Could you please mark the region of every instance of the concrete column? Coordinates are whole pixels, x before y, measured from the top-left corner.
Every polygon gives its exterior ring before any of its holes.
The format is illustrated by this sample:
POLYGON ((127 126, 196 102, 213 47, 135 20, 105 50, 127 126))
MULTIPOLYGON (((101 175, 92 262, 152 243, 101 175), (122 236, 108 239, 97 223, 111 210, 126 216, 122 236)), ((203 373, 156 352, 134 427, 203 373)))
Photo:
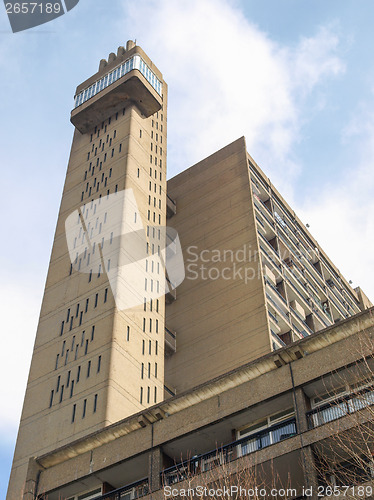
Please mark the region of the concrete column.
POLYGON ((303 462, 304 480, 304 487, 313 493, 312 497, 308 495, 308 498, 312 498, 314 500, 318 499, 317 495, 318 489, 318 480, 317 471, 312 450, 310 446, 306 446, 301 450, 303 462))
POLYGON ((298 416, 299 433, 307 432, 308 428, 308 424, 307 420, 306 413, 309 409, 308 400, 302 388, 295 388, 295 411, 297 412, 298 416))
POLYGON ((149 488, 151 492, 159 490, 161 486, 160 474, 162 470, 162 451, 160 447, 158 447, 151 450, 149 454, 149 470, 148 468, 149 488))
POLYGON ((37 493, 37 487, 39 479, 39 476, 43 468, 40 465, 35 458, 30 458, 29 461, 24 490, 23 496, 23 500, 35 500, 37 493))

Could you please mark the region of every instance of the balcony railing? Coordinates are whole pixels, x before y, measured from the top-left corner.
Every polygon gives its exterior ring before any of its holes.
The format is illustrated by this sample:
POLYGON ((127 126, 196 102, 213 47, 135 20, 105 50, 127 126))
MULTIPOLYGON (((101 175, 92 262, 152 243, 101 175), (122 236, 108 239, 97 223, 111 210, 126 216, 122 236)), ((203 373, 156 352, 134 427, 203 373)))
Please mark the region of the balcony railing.
POLYGON ((149 485, 148 478, 145 478, 138 481, 125 486, 95 498, 94 500, 133 500, 144 496, 149 494, 149 485))
MULTIPOLYGON (((291 307, 290 308, 291 313, 295 316, 302 325, 303 329, 308 335, 312 335, 314 333, 311 329, 307 324, 300 314, 296 310, 291 307)), ((304 336, 303 331, 297 331, 300 333, 304 336)))
POLYGON ((358 392, 355 394, 349 394, 324 405, 315 408, 307 413, 308 425, 310 429, 311 429, 353 413, 366 407, 374 404, 374 388, 370 387, 358 392))
POLYGON ((167 355, 170 355, 176 352, 176 336, 175 332, 173 332, 166 327, 165 328, 165 351, 167 355))
POLYGON ((192 477, 198 474, 212 469, 241 457, 262 449, 276 443, 289 438, 297 434, 296 421, 294 417, 278 424, 236 441, 210 452, 193 457, 161 472, 162 485, 170 485, 192 477))
POLYGON ((287 323, 288 325, 290 321, 288 316, 278 305, 271 297, 266 291, 266 296, 272 307, 276 309, 277 313, 279 313, 287 323))
POLYGON ((271 283, 269 279, 265 277, 265 281, 266 285, 268 285, 276 295, 280 300, 281 298, 282 303, 284 303, 287 307, 288 309, 288 305, 286 300, 280 293, 276 287, 271 283))
POLYGON ((167 194, 167 218, 171 218, 172 216, 176 214, 176 204, 174 200, 167 194))
POLYGON ((270 243, 261 233, 258 233, 263 241, 266 243, 267 247, 271 249, 275 254, 279 259, 279 254, 278 252, 270 243))
POLYGON ((277 270, 280 274, 282 274, 281 265, 277 263, 273 257, 268 253, 264 247, 260 243, 260 248, 262 251, 277 270))
POLYGON ((255 206, 262 217, 264 217, 273 230, 274 230, 274 223, 262 209, 261 211, 261 208, 262 206, 266 208, 268 214, 271 215, 271 214, 268 208, 259 198, 255 198, 254 202, 255 206))

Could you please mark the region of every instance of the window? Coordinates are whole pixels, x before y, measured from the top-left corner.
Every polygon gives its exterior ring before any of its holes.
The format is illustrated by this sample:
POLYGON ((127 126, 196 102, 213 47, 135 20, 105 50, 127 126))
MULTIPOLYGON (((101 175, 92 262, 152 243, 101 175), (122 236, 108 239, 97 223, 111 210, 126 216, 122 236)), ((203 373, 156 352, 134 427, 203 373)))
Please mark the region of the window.
POLYGON ((127 326, 127 341, 129 341, 130 337, 130 328, 131 327, 127 326))
POLYGON ((97 373, 99 373, 101 368, 101 355, 99 355, 98 360, 97 373))
POLYGON ((148 363, 148 378, 150 378, 151 374, 151 363, 148 363))
POLYGON ((87 378, 89 378, 91 369, 91 361, 88 361, 87 372, 87 378))
POLYGON ((89 298, 87 298, 86 301, 85 309, 85 313, 87 313, 88 309, 89 302, 89 298))
POLYGON ((142 353, 144 356, 145 352, 145 340, 143 340, 142 343, 142 353))
POLYGON ((158 355, 158 342, 156 339, 155 346, 155 354, 158 355))
POLYGON ((73 379, 71 383, 70 398, 72 398, 74 389, 74 381, 73 379))
POLYGON ((83 316, 83 311, 81 311, 80 315, 79 326, 83 325, 82 324, 83 316))
MULTIPOLYGON (((106 303, 107 302, 108 288, 106 288, 104 294, 104 303, 106 303)), ((109 272, 110 261, 109 259, 108 264, 108 270, 109 272)))
POLYGON ((61 378, 59 375, 57 381, 56 394, 59 390, 60 384, 60 380, 61 378))
POLYGON ((75 419, 76 409, 76 404, 73 405, 72 419, 72 423, 74 423, 75 419))
POLYGON ((64 327, 64 321, 62 321, 61 326, 60 332, 60 336, 63 335, 64 327))
POLYGON ((137 176, 139 179, 140 174, 140 170, 138 167, 137 172, 137 176))
POLYGON ((154 403, 158 402, 157 401, 157 387, 155 387, 154 390, 154 403))
POLYGON ((83 409, 82 418, 85 418, 86 413, 87 399, 84 399, 83 405, 83 409))
POLYGON ((114 147, 111 152, 111 157, 115 156, 114 155, 114 147))
POLYGON ((65 365, 65 367, 68 361, 69 351, 69 349, 67 349, 65 359, 65 363, 64 363, 65 365))
POLYGON ((79 382, 81 369, 81 366, 78 366, 77 375, 77 382, 79 382))
POLYGON ((69 369, 68 373, 66 387, 69 387, 71 374, 71 372, 69 369))
POLYGON ((98 396, 96 393, 94 397, 94 402, 93 413, 96 413, 97 407, 97 402, 98 396))
POLYGON ((145 378, 144 377, 144 363, 142 363, 141 366, 141 379, 145 378))
POLYGON ((149 341, 149 354, 151 354, 151 347, 152 343, 150 339, 149 341))
POLYGON ((89 274, 89 278, 88 282, 91 282, 92 278, 92 269, 91 269, 89 274))
POLYGON ((142 405, 143 401, 143 387, 141 387, 140 390, 140 402, 142 405))
POLYGON ((94 308, 96 308, 98 303, 98 293, 96 293, 95 297, 95 301, 94 308))
POLYGON ((81 345, 82 347, 84 342, 85 336, 85 331, 82 332, 81 341, 81 345))
POLYGON ((58 353, 56 357, 55 370, 59 369, 58 368, 59 358, 59 354, 58 353))
POLYGON ((157 378, 158 373, 157 370, 158 372, 158 367, 156 362, 155 364, 155 378, 157 378))
POLYGON ((64 340, 63 342, 61 356, 63 356, 65 352, 65 346, 66 342, 64 340))
POLYGON ((62 384, 61 389, 59 402, 61 403, 63 399, 64 388, 64 384, 63 386, 62 384))
POLYGON ((151 402, 150 401, 150 388, 148 385, 147 392, 147 403, 151 402))
POLYGON ((70 317, 70 307, 67 312, 67 317, 66 322, 68 322, 70 317))
POLYGON ((158 333, 158 319, 156 319, 156 333, 158 333))
POLYGON ((54 390, 51 391, 50 400, 49 407, 50 409, 53 403, 54 391, 54 390))

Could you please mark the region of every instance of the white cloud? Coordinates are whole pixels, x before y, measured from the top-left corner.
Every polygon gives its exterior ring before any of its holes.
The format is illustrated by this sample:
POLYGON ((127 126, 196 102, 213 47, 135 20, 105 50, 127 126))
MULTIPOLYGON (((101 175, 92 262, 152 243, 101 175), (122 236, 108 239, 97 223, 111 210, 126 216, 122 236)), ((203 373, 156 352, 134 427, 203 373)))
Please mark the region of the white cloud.
POLYGON ((374 268, 374 175, 374 102, 369 105, 362 105, 356 110, 352 119, 343 132, 343 140, 350 143, 355 150, 360 151, 355 164, 342 166, 342 175, 322 190, 316 198, 310 200, 299 210, 304 220, 310 223, 312 233, 320 242, 327 253, 332 256, 335 264, 339 267, 342 274, 353 281, 353 287, 360 286, 373 302, 374 300, 374 288, 372 272, 374 268))
POLYGON ((21 285, 14 282, 3 282, 0 291, 0 302, 2 306, 2 334, 0 338, 0 351, 2 355, 0 366, 0 379, 1 383, 0 392, 2 400, 7 403, 0 406, 0 423, 4 434, 15 433, 21 413, 22 403, 28 375, 35 337, 36 328, 40 309, 40 298, 35 293, 35 288, 39 289, 34 281, 28 287, 25 281, 21 285))
POLYGON ((333 30, 333 26, 320 28, 313 37, 301 39, 296 47, 289 47, 276 43, 246 18, 233 2, 226 0, 144 0, 125 8, 126 21, 133 33, 137 33, 138 43, 144 47, 163 72, 169 87, 168 127, 169 139, 168 164, 169 174, 173 175, 243 135, 246 137, 248 150, 281 187, 286 173, 289 180, 301 170, 292 157, 292 148, 299 137, 302 124, 302 107, 305 99, 321 81, 344 71, 344 66, 338 55, 339 41, 333 30))

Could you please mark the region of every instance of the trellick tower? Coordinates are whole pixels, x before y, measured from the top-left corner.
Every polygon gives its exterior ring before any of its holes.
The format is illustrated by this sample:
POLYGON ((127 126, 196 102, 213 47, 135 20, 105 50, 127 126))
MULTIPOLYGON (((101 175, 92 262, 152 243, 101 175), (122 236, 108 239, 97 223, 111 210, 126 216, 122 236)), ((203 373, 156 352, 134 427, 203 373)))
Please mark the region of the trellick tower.
MULTIPOLYGON (((147 265, 153 269, 155 287, 163 271, 152 258, 157 252, 148 241, 152 231, 162 239, 157 228, 166 226, 166 145, 167 123, 167 87, 160 72, 139 46, 130 41, 100 63, 99 71, 77 88, 71 119, 75 129, 45 289, 14 457, 7 499, 20 499, 34 488, 26 476, 30 457, 39 456, 113 423, 162 400, 164 396, 164 353, 165 301, 162 295, 152 300, 146 294, 129 308, 122 310, 116 307, 115 292, 108 278, 110 260, 105 252, 113 242, 104 240, 95 248, 103 267, 89 264, 94 261, 95 242, 73 260, 65 232, 65 221, 76 212, 84 220, 85 212, 99 210, 99 205, 116 193, 132 191, 136 229, 143 228, 147 233, 147 265)), ((101 227, 107 221, 91 218, 93 225, 101 227)), ((122 240, 117 238, 117 247, 122 240)))

